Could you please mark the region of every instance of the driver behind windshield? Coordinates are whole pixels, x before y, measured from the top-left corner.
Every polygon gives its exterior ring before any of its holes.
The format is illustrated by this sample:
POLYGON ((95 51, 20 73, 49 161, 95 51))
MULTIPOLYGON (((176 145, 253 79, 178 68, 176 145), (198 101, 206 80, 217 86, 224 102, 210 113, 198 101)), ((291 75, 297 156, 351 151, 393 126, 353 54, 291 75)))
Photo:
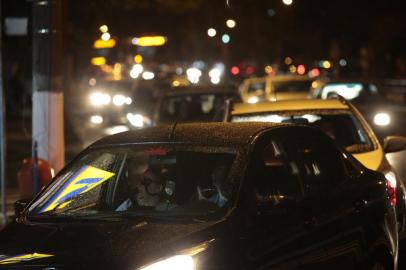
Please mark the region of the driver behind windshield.
POLYGON ((133 159, 127 162, 127 169, 125 174, 130 196, 129 198, 119 205, 116 211, 124 211, 134 207, 153 208, 158 211, 164 211, 172 209, 175 205, 170 203, 167 197, 171 197, 174 193, 175 189, 175 182, 170 180, 165 181, 163 172, 167 170, 159 165, 151 165, 148 156, 144 155, 133 159))

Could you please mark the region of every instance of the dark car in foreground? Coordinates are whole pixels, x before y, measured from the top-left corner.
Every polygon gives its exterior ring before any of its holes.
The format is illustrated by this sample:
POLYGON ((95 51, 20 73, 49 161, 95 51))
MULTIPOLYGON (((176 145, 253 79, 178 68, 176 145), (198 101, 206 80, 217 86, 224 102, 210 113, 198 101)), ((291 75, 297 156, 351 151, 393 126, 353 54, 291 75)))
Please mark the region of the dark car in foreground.
POLYGON ((177 122, 219 122, 223 121, 224 114, 225 110, 224 105, 226 100, 231 98, 238 101, 240 98, 235 86, 231 85, 214 85, 206 86, 186 86, 173 88, 163 92, 159 98, 157 104, 153 118, 153 124, 169 124, 177 122))
POLYGON ((254 123, 213 123, 209 124, 183 124, 154 127, 123 133, 104 138, 92 145, 61 171, 55 178, 0 234, 0 269, 178 269, 183 270, 204 269, 396 269, 398 249, 395 211, 391 201, 392 193, 383 175, 367 169, 346 153, 340 152, 332 140, 321 132, 309 127, 280 124, 254 123))

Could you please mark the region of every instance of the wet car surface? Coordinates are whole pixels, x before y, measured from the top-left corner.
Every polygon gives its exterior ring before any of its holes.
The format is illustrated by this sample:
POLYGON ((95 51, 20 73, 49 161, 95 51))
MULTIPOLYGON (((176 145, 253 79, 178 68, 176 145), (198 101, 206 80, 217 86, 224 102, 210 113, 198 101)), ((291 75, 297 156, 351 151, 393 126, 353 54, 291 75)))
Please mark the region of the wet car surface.
POLYGON ((55 178, 0 235, 0 268, 37 269, 166 269, 173 267, 177 269, 260 269, 269 267, 279 269, 323 269, 333 264, 355 269, 380 265, 390 268, 396 265, 398 241, 395 212, 385 178, 381 174, 368 170, 349 155, 339 151, 331 139, 316 129, 293 125, 259 123, 183 124, 163 126, 109 136, 95 143, 82 153, 55 178))

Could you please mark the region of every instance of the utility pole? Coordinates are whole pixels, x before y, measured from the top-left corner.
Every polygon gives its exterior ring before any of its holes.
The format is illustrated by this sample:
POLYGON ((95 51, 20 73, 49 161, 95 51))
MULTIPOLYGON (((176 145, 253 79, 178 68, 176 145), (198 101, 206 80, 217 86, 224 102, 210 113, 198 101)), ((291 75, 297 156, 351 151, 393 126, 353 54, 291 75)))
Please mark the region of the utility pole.
POLYGON ((57 173, 64 165, 64 155, 65 151, 64 146, 63 89, 62 68, 63 59, 62 38, 62 0, 33 0, 33 112, 32 121, 33 143, 37 141, 38 147, 38 157, 47 160, 57 173))
POLYGON ((0 227, 6 223, 6 202, 5 187, 6 183, 5 178, 5 144, 4 142, 5 138, 4 133, 5 135, 5 104, 3 87, 2 60, 2 18, 1 14, 2 14, 1 0, 0 1, 0 227))

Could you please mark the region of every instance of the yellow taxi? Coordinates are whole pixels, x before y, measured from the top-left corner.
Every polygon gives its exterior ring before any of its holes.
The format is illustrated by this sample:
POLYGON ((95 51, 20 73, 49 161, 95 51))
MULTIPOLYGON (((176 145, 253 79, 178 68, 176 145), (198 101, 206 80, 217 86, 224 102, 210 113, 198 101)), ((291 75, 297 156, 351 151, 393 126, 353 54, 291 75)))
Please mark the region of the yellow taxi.
POLYGON ((280 75, 272 77, 270 76, 264 77, 251 78, 244 80, 240 87, 240 94, 244 102, 254 104, 263 101, 270 101, 294 99, 298 99, 307 98, 314 89, 320 86, 321 82, 307 76, 291 75, 280 75))
POLYGON ((337 142, 337 144, 351 154, 361 163, 369 169, 381 172, 390 180, 396 190, 397 196, 397 206, 400 229, 403 236, 406 232, 406 191, 403 183, 396 174, 385 157, 385 153, 400 151, 406 149, 406 139, 401 137, 394 136, 385 138, 383 147, 366 121, 356 108, 343 99, 330 99, 326 100, 314 99, 308 99, 306 100, 290 100, 271 102, 265 102, 253 104, 246 103, 234 104, 227 120, 234 122, 263 122, 286 123, 292 123, 308 125, 321 129, 337 142))

